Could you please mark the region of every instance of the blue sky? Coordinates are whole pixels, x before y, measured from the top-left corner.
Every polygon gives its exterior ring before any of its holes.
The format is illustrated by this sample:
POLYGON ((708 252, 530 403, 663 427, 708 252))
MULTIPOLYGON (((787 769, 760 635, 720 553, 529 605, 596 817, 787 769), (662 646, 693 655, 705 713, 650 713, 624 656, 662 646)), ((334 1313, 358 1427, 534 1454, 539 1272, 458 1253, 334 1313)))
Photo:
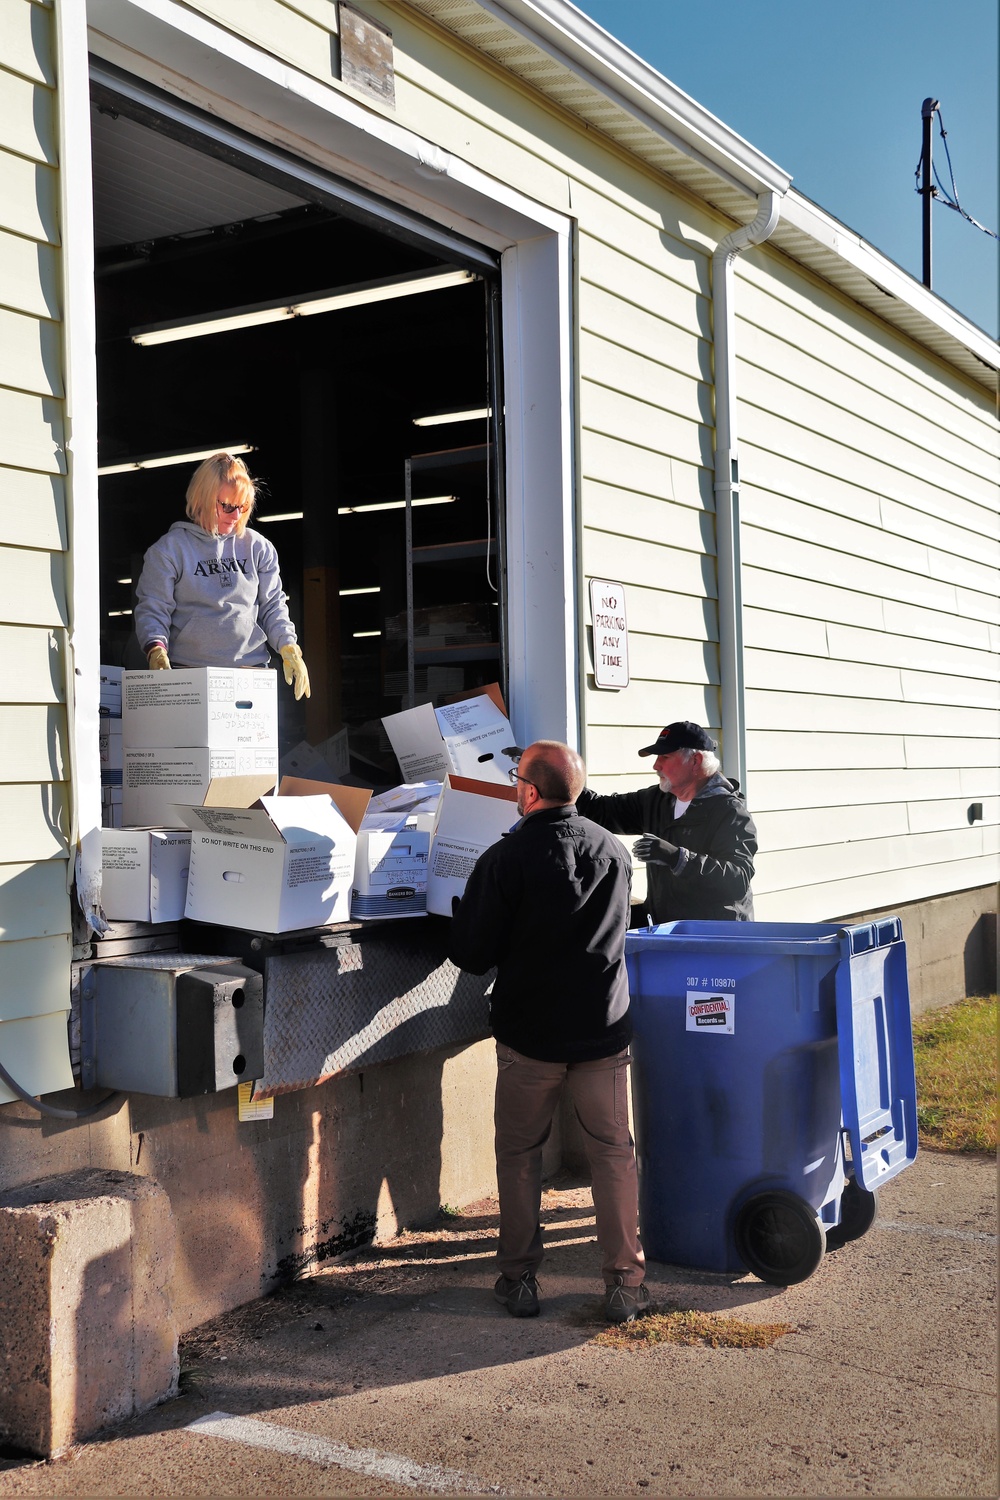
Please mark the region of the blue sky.
MULTIPOLYGON (((920 153, 922 100, 931 95, 940 101, 961 203, 972 216, 996 231, 998 226, 998 8, 996 0, 759 0, 575 0, 583 11, 792 175, 795 187, 921 279, 921 201, 914 189, 914 172, 920 153)), ((933 204, 933 290, 994 337, 998 330, 998 244, 940 203, 933 204)), ((950 186, 943 147, 935 124, 933 158, 943 182, 950 186)))

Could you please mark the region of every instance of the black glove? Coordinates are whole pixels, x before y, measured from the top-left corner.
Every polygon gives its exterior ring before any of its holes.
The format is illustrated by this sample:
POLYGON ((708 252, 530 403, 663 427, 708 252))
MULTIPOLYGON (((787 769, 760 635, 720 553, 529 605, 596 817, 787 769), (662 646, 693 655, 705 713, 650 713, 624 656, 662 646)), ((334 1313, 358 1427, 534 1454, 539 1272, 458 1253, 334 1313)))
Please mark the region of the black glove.
POLYGON ((633 846, 633 854, 648 864, 658 864, 672 867, 676 864, 680 850, 678 846, 650 834, 644 834, 633 846))

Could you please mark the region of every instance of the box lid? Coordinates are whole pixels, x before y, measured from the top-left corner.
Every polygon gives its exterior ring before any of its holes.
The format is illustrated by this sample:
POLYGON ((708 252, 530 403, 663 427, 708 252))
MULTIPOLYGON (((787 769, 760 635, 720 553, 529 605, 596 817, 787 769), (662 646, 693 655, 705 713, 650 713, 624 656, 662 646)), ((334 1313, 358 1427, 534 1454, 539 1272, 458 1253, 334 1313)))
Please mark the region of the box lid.
POLYGON ((254 841, 260 843, 283 844, 285 840, 269 813, 262 807, 244 808, 224 806, 214 807, 178 806, 177 811, 185 826, 197 833, 254 841))
POLYGON ((204 796, 202 807, 251 808, 263 796, 273 792, 276 777, 271 773, 254 773, 215 778, 211 780, 204 796))

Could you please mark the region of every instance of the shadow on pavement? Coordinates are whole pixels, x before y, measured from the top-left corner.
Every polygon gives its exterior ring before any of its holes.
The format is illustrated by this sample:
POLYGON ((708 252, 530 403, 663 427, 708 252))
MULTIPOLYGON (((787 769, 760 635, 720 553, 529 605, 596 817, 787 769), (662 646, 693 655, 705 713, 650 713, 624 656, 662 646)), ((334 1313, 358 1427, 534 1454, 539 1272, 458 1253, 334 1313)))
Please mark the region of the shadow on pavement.
MULTIPOLYGON (((196 1330, 182 1341, 182 1396, 145 1420, 157 1428, 173 1427, 207 1410, 249 1413, 340 1397, 377 1397, 378 1390, 511 1365, 581 1347, 604 1328, 600 1260, 589 1188, 562 1178, 544 1194, 542 1217, 547 1252, 539 1277, 543 1313, 537 1319, 513 1319, 493 1299, 497 1218, 495 1201, 473 1205, 467 1213, 442 1215, 431 1227, 405 1233, 385 1245, 372 1246, 196 1330)), ((672 1304, 715 1313, 765 1302, 780 1291, 746 1276, 720 1275, 651 1263, 647 1274, 654 1306, 672 1304)))

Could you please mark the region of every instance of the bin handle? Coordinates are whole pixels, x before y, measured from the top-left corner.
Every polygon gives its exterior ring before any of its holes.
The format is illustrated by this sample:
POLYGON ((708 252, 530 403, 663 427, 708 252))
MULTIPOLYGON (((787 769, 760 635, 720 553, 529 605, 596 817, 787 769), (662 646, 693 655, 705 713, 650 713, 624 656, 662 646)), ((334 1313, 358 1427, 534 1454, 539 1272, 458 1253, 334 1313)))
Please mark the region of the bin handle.
POLYGON ((866 923, 862 923, 840 929, 838 937, 846 943, 851 955, 890 945, 902 940, 902 923, 899 917, 893 916, 866 923))

